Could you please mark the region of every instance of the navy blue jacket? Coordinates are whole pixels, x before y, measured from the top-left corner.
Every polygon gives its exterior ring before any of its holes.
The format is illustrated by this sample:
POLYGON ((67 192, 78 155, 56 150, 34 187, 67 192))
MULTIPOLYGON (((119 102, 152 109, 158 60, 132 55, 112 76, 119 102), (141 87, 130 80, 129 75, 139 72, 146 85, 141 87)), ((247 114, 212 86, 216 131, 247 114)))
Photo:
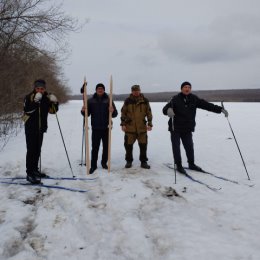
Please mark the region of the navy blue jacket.
POLYGON ((196 113, 196 109, 198 108, 216 113, 221 113, 223 107, 215 105, 204 100, 200 98, 193 94, 185 95, 181 93, 177 95, 172 97, 171 101, 167 103, 163 109, 163 114, 167 116, 167 111, 170 106, 175 113, 173 127, 172 126, 172 118, 169 119, 168 124, 168 131, 174 131, 182 133, 185 132, 194 132, 196 123, 195 121, 196 113))
MULTIPOLYGON (((91 116, 91 125, 93 130, 104 130, 108 128, 109 122, 109 97, 105 92, 100 98, 96 93, 89 99, 88 100, 88 116, 92 115, 91 116)), ((118 112, 115 106, 114 102, 112 102, 113 108, 114 108, 114 112, 112 113, 112 117, 115 118, 118 114, 118 112)), ((82 112, 82 116, 86 113, 82 112)))

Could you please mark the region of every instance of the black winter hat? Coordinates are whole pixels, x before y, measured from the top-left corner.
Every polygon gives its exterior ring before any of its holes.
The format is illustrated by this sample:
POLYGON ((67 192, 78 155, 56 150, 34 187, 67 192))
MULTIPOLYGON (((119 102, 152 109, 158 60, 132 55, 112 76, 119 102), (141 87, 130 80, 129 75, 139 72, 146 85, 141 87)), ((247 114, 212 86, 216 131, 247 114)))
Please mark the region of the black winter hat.
POLYGON ((191 83, 186 81, 181 84, 181 90, 184 86, 189 85, 191 87, 192 87, 191 83))
POLYGON ((34 88, 38 87, 42 87, 46 89, 46 84, 45 80, 41 79, 37 79, 34 83, 34 88))
POLYGON ((105 87, 104 84, 100 83, 99 82, 96 86, 96 91, 98 87, 99 89, 100 87, 103 88, 104 92, 105 91, 105 87))

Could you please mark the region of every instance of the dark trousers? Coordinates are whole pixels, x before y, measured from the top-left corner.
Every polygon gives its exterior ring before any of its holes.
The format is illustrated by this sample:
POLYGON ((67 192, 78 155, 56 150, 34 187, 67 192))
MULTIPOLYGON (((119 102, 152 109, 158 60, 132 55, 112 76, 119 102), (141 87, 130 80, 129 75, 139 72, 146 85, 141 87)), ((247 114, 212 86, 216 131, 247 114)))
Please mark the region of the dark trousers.
POLYGON ((171 131, 171 136, 172 148, 174 159, 175 164, 182 164, 181 152, 180 147, 180 140, 181 140, 185 150, 189 165, 194 163, 194 147, 193 143, 192 132, 184 133, 180 133, 173 131, 171 131))
POLYGON ((25 131, 26 139, 27 150, 26 159, 26 170, 27 174, 32 174, 33 172, 38 170, 38 164, 41 152, 41 150, 43 139, 43 133, 39 133, 39 131, 33 131, 27 130, 25 131))
POLYGON ((138 140, 138 143, 140 150, 139 160, 142 162, 146 162, 148 161, 147 154, 147 134, 145 133, 139 136, 136 134, 125 134, 124 144, 126 153, 125 156, 125 160, 129 162, 132 162, 133 160, 133 146, 135 141, 138 140))
POLYGON ((97 166, 98 154, 101 140, 102 140, 103 150, 102 154, 102 158, 101 162, 102 164, 106 164, 108 160, 108 129, 103 129, 105 130, 92 130, 92 142, 91 161, 91 167, 92 167, 96 168, 97 166))

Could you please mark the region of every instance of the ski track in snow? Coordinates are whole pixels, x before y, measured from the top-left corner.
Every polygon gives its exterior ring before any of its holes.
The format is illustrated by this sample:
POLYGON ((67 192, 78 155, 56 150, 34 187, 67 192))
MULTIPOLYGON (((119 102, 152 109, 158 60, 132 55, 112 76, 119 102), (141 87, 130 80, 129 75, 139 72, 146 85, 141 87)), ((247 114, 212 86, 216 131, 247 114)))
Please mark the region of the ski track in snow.
MULTIPOLYGON (((190 259, 258 260, 260 256, 259 241, 260 212, 258 200, 260 193, 257 188, 259 184, 258 176, 252 169, 259 167, 258 157, 252 154, 251 177, 256 186, 250 187, 229 183, 201 173, 189 172, 193 177, 215 187, 222 187, 221 191, 213 192, 199 184, 193 182, 184 176, 177 175, 177 184, 174 184, 174 172, 163 165, 172 161, 171 148, 164 118, 160 124, 165 124, 165 129, 157 129, 149 136, 148 155, 151 150, 151 170, 141 169, 137 159, 134 162, 133 168, 124 169, 123 150, 123 135, 119 132, 118 119, 114 119, 113 150, 111 174, 100 168, 90 177, 98 177, 92 181, 43 180, 44 184, 57 185, 90 190, 85 194, 30 186, 0 185, 0 260, 33 260, 54 259, 58 260, 75 259, 145 259, 183 260, 190 259), (156 136, 160 136, 161 145, 153 141, 156 136), (161 131, 165 132, 165 137, 161 135, 161 131)), ((74 118, 72 123, 64 115, 71 117, 80 111, 81 102, 70 102, 62 107, 59 112, 60 122, 63 127, 65 140, 71 157, 74 172, 77 177, 86 177, 85 168, 79 166, 79 153, 81 149, 81 141, 82 121, 80 116, 74 118)), ((69 167, 55 127, 55 118, 50 118, 48 134, 44 138, 43 155, 43 171, 52 176, 72 176, 69 167)), ((1 156, 0 177, 13 177, 24 176, 25 168, 25 146, 23 132, 8 144, 1 156)), ((242 174, 243 170, 239 167, 229 159, 228 163, 223 166, 233 168, 229 177, 243 183, 249 183, 242 174)), ((152 104, 155 121, 161 116, 160 104, 152 104)), ((225 176, 225 171, 217 172, 218 165, 214 168, 208 163, 202 168, 208 168, 219 175, 225 176)), ((135 159, 138 158, 138 149, 135 148, 135 159)), ((120 109, 121 103, 117 102, 117 108, 120 109)), ((211 156, 216 157, 213 150, 211 156)), ((237 152, 233 149, 233 154, 237 152)))

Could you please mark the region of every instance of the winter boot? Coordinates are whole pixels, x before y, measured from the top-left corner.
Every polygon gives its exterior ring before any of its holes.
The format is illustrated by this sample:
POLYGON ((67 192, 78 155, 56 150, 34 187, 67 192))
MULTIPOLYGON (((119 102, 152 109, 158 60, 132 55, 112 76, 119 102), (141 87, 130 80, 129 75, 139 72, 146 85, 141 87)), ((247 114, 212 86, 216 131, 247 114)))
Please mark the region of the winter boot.
POLYGON ((141 163, 141 168, 148 169, 150 169, 150 165, 148 165, 146 161, 142 162, 141 163))
POLYGON ((50 177, 46 174, 37 170, 38 171, 34 171, 33 174, 40 178, 48 178, 50 177))
POLYGON ((106 163, 102 163, 101 161, 101 165, 103 169, 108 169, 108 167, 106 163))
POLYGON ((30 182, 32 184, 41 184, 41 181, 39 177, 33 174, 27 174, 26 180, 30 182))
POLYGON ((177 171, 183 174, 187 174, 185 170, 181 164, 177 164, 177 171))
POLYGON ((93 174, 94 172, 97 168, 98 167, 91 167, 89 171, 89 174, 93 174))
POLYGON ((132 162, 131 161, 127 161, 126 166, 125 164, 125 168, 131 168, 132 166, 132 162))
POLYGON ((194 164, 189 164, 189 169, 197 171, 202 171, 202 168, 198 166, 193 163, 194 164))

